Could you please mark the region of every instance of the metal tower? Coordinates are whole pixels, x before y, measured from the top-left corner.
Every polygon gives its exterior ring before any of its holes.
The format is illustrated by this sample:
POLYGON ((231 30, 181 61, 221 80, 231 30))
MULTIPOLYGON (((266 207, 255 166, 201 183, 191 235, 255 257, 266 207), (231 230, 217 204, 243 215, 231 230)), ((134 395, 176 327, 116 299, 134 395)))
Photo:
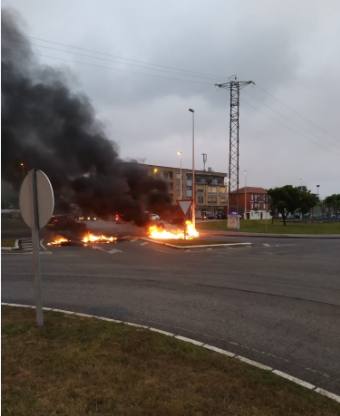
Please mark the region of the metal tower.
POLYGON ((240 96, 240 90, 241 88, 250 84, 256 84, 252 81, 239 81, 235 76, 235 79, 224 83, 215 84, 215 86, 222 88, 229 89, 230 93, 230 112, 229 135, 229 153, 228 168, 229 190, 232 191, 239 189, 239 157, 240 153, 239 148, 239 118, 240 96))

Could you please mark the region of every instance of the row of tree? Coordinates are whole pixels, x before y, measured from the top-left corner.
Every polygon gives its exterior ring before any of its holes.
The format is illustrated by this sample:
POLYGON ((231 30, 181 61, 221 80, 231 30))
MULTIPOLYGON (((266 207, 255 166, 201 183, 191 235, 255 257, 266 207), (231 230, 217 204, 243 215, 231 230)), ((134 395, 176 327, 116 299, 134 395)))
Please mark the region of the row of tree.
MULTIPOLYGON (((287 185, 282 187, 272 188, 267 191, 270 198, 271 208, 271 213, 273 217, 277 217, 279 213, 285 226, 288 215, 289 216, 298 213, 303 216, 311 212, 311 210, 316 206, 321 204, 318 196, 310 191, 304 186, 299 186, 295 187, 291 185, 287 185)), ((323 205, 327 208, 329 214, 336 214, 340 212, 340 194, 334 194, 329 196, 323 201, 323 205)))

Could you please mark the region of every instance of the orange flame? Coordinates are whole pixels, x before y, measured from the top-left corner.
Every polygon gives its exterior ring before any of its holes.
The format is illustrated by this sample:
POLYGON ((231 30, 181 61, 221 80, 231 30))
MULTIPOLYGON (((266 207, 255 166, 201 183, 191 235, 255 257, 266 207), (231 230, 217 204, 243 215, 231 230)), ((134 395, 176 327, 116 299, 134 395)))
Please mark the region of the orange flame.
POLYGON ((50 242, 47 243, 48 246, 61 245, 61 244, 69 242, 69 241, 71 241, 66 238, 62 236, 57 236, 55 239, 50 242))
POLYGON ((153 239, 191 239, 195 238, 199 236, 199 232, 196 230, 191 221, 187 220, 185 223, 185 231, 180 229, 174 230, 167 230, 163 227, 156 225, 150 225, 148 229, 148 236, 153 239))
POLYGON ((82 242, 86 244, 91 243, 111 243, 116 241, 117 239, 116 237, 112 236, 106 236, 102 234, 100 235, 96 235, 89 232, 82 238, 82 242))

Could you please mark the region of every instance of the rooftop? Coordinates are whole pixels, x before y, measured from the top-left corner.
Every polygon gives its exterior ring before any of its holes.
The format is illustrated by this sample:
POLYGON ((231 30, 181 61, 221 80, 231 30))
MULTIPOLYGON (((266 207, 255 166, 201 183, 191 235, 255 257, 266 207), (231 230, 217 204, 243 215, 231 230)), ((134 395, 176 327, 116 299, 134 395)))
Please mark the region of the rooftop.
MULTIPOLYGON (((219 172, 211 170, 212 171, 206 170, 199 170, 195 169, 195 174, 215 175, 226 177, 226 173, 222 172, 219 172)), ((177 165, 177 167, 164 166, 160 165, 148 164, 140 163, 140 165, 152 168, 170 169, 174 169, 178 170, 180 169, 177 165)), ((185 172, 192 172, 192 169, 190 168, 182 168, 182 171, 185 172)))
POLYGON ((235 194, 252 193, 260 193, 267 194, 267 190, 261 187, 243 187, 229 193, 235 194))

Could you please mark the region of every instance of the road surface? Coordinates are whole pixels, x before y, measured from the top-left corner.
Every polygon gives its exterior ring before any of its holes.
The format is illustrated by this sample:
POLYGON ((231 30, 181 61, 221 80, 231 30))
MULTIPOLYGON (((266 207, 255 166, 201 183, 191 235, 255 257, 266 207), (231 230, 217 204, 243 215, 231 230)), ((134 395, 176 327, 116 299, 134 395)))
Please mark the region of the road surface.
MULTIPOLYGON (((335 393, 340 394, 340 240, 304 240, 264 238, 246 238, 254 243, 252 247, 191 250, 177 250, 136 239, 106 246, 100 250, 78 247, 66 247, 53 249, 51 254, 42 254, 44 305, 107 316, 129 321, 150 325, 209 343, 259 361, 325 388, 335 393)), ((2 302, 33 303, 33 291, 31 270, 31 256, 27 254, 3 254, 2 259, 2 302)))

